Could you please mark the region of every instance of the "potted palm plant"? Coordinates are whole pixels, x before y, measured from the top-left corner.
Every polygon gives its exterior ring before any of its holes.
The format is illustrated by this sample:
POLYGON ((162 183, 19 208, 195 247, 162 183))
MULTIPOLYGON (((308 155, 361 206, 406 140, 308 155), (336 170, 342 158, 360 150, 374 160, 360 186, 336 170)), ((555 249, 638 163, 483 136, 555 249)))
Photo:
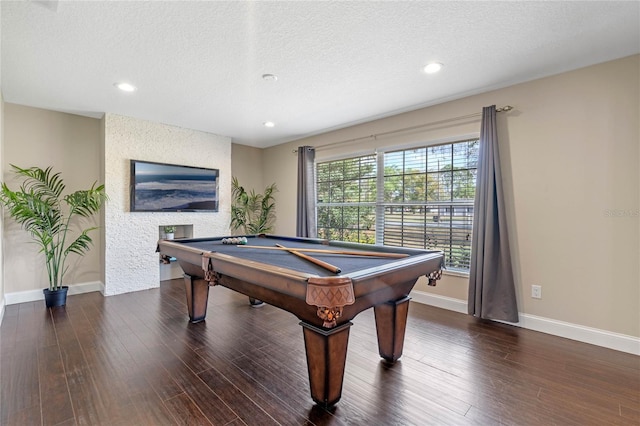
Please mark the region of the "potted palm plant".
MULTIPOLYGON (((271 232, 275 218, 275 202, 273 194, 277 191, 276 183, 273 183, 266 187, 263 194, 257 193, 253 190, 247 192, 239 183, 236 177, 232 177, 232 184, 231 226, 234 230, 242 230, 245 235, 252 235, 271 232)), ((256 307, 263 306, 265 302, 251 297, 249 299, 251 306, 256 307)))
POLYGON ((248 235, 264 233, 268 233, 272 230, 275 217, 275 204, 273 195, 277 190, 275 182, 265 188, 264 194, 257 193, 253 190, 247 192, 239 183, 236 177, 232 177, 232 184, 231 228, 241 230, 248 235))
POLYGON ((22 181, 19 188, 15 191, 11 190, 6 183, 2 183, 0 194, 0 203, 5 206, 11 218, 21 225, 38 245, 44 256, 48 275, 49 285, 44 291, 46 307, 65 305, 68 286, 63 286, 63 280, 69 266, 65 264, 68 255, 72 253, 82 256, 89 251, 93 241, 88 233, 98 228, 92 227, 81 229, 77 219, 90 217, 99 211, 107 198, 104 186, 93 184, 88 190, 80 190, 64 195, 65 185, 59 173, 53 173, 52 166, 45 169, 34 167, 26 169, 11 165, 13 171, 22 181))

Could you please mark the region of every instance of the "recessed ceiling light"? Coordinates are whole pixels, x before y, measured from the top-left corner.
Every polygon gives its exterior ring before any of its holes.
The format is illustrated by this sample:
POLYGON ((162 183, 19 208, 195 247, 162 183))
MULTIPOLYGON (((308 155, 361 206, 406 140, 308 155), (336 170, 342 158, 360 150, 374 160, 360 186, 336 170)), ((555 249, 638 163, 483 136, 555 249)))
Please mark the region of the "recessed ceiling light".
POLYGON ((268 122, 264 122, 263 124, 265 127, 272 128, 275 126, 275 123, 270 121, 266 121, 268 122))
POLYGON ((436 73, 441 70, 442 66, 444 66, 440 63, 434 62, 429 64, 424 67, 424 72, 428 74, 431 74, 436 73))
POLYGON ((278 77, 276 75, 270 74, 263 74, 262 77, 264 80, 269 81, 277 81, 278 77))
POLYGON ((137 88, 133 85, 129 83, 123 82, 119 82, 121 83, 115 83, 114 85, 119 89, 122 91, 129 92, 133 92, 137 90, 137 88))

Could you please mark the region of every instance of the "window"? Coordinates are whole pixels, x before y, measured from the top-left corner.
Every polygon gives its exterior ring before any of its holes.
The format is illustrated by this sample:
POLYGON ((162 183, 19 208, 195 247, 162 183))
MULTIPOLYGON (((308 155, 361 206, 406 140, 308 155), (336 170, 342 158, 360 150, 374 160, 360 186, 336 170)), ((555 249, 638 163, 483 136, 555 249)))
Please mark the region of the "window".
POLYGON ((442 250, 445 254, 445 261, 448 269, 469 270, 472 227, 479 142, 477 138, 448 144, 407 149, 379 154, 381 158, 371 155, 317 164, 317 192, 318 236, 322 238, 406 247, 442 250))
POLYGON ((475 139, 455 143, 384 153, 384 192, 381 204, 383 213, 382 224, 382 243, 388 245, 442 250, 445 255, 445 262, 448 268, 469 270, 472 227, 479 141, 475 139))
POLYGON ((376 186, 377 173, 376 158, 375 154, 359 157, 322 163, 318 163, 316 172, 317 192, 317 219, 318 237, 327 239, 375 244, 375 212, 377 191, 376 186))

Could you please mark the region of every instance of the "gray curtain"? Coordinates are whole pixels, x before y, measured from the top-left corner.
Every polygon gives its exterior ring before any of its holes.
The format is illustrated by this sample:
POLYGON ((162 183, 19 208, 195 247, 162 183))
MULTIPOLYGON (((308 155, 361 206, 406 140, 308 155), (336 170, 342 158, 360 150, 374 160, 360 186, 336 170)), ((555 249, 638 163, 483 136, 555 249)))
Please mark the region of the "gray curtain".
POLYGON ((468 313, 477 317, 518 323, 518 313, 508 237, 496 125, 496 110, 495 106, 483 107, 478 165, 473 227, 468 304, 468 313))
POLYGON ((297 214, 296 235, 300 237, 317 237, 315 203, 316 199, 314 170, 315 148, 308 146, 302 146, 297 149, 298 156, 297 203, 297 214))

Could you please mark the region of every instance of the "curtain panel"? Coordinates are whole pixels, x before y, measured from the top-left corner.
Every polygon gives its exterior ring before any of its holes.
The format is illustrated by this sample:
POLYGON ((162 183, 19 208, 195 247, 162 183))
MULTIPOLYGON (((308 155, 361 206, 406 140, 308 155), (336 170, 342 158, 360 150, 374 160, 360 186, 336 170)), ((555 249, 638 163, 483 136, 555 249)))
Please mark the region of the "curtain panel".
POLYGON ((315 163, 315 148, 308 146, 303 146, 298 148, 298 167, 297 190, 297 205, 296 228, 296 235, 300 237, 317 237, 316 213, 315 206, 316 198, 314 161, 315 163))
POLYGON ((518 322, 518 313, 507 229, 507 225, 496 123, 496 106, 483 107, 474 211, 468 304, 468 313, 479 318, 518 322))

